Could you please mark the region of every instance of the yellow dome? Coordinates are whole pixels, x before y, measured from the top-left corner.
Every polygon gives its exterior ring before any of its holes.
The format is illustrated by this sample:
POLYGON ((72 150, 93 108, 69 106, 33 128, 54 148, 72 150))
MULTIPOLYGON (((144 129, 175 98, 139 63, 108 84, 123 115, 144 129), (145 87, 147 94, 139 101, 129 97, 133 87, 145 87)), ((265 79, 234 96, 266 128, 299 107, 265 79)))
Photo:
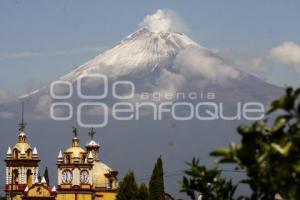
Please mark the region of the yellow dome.
POLYGON ((101 162, 94 162, 93 169, 93 185, 96 187, 107 187, 107 183, 108 181, 105 175, 106 174, 110 173, 113 170, 105 164, 101 162))
POLYGON ((26 153, 30 148, 31 150, 31 146, 27 143, 17 143, 14 147, 14 149, 16 149, 20 151, 20 153, 23 149, 26 153))
POLYGON ((27 137, 26 135, 22 130, 19 134, 18 139, 18 143, 16 143, 11 152, 10 147, 7 153, 7 158, 10 159, 38 159, 38 154, 36 149, 35 147, 33 151, 31 147, 27 142, 27 137))
POLYGON ((50 188, 46 187, 48 186, 42 185, 35 185, 31 187, 28 191, 26 196, 29 197, 35 197, 33 198, 40 197, 52 197, 50 188))
POLYGON ((86 151, 82 148, 80 147, 79 143, 79 139, 76 137, 75 136, 72 140, 72 146, 67 149, 66 150, 63 154, 64 163, 65 162, 69 164, 70 163, 79 163, 77 162, 85 163, 86 161, 86 151))
POLYGON ((13 158, 16 159, 32 159, 32 150, 29 144, 27 143, 20 142, 18 143, 14 146, 13 153, 14 151, 13 155, 13 158))
POLYGON ((25 133, 23 131, 19 133, 18 140, 19 140, 17 144, 14 147, 15 150, 16 148, 19 152, 23 151, 28 152, 26 151, 31 150, 31 147, 30 146, 26 141, 27 138, 25 133))
POLYGON ((78 146, 79 147, 75 146, 77 147, 71 147, 66 150, 65 153, 70 154, 71 158, 81 158, 83 154, 84 154, 86 153, 84 149, 78 146))

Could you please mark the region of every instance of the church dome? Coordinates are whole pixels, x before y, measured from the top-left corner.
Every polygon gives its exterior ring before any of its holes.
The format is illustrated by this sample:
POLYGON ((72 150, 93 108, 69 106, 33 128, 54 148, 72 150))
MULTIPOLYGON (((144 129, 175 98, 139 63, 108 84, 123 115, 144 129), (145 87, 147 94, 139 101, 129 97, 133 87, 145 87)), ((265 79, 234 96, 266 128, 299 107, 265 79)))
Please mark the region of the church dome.
POLYGON ((33 198, 40 197, 52 197, 50 188, 46 187, 48 186, 37 184, 36 184, 32 186, 28 191, 26 196, 29 197, 35 197, 33 198))
POLYGON ((18 143, 16 143, 13 149, 13 155, 14 159, 31 159, 32 157, 32 149, 30 145, 28 144, 26 140, 27 140, 26 134, 23 131, 19 133, 18 139, 18 143))
POLYGON ((70 155, 71 159, 76 158, 82 158, 82 155, 87 153, 86 152, 83 148, 82 148, 78 146, 73 146, 69 148, 64 152, 70 155))
POLYGON ((87 155, 86 151, 82 148, 80 146, 79 142, 79 138, 75 137, 77 136, 75 135, 72 140, 72 146, 65 150, 63 154, 63 157, 58 158, 60 159, 64 159, 59 161, 64 161, 64 162, 69 164, 72 163, 79 163, 77 162, 83 163, 87 162, 87 155))
POLYGON ((25 189, 22 199, 28 200, 32 199, 47 200, 55 200, 57 194, 56 189, 54 186, 52 190, 51 189, 47 184, 36 182, 38 183, 36 183, 30 187, 27 186, 25 189))
POLYGON ((106 175, 113 171, 112 169, 105 164, 99 161, 95 161, 93 167, 93 185, 96 187, 107 187, 108 181, 106 175))
POLYGON ((14 149, 16 149, 21 152, 22 151, 28 152, 26 151, 31 150, 31 146, 27 143, 17 143, 14 147, 14 149))

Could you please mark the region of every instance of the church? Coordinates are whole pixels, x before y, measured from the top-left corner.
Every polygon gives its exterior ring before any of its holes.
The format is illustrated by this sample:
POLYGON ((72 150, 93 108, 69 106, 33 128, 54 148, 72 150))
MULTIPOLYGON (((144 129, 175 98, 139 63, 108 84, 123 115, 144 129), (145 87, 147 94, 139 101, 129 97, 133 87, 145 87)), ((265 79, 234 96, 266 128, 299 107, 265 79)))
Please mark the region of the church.
POLYGON ((14 147, 8 147, 5 160, 6 166, 6 178, 5 191, 7 200, 113 200, 115 199, 118 186, 118 182, 117 178, 118 172, 113 170, 104 163, 99 160, 99 153, 100 145, 94 141, 93 137, 95 133, 93 129, 89 132, 91 139, 84 148, 81 147, 76 128, 73 128, 73 132, 72 145, 63 152, 59 151, 57 159, 57 185, 50 187, 45 178, 39 176, 39 166, 40 158, 36 147, 32 148, 27 141, 27 136, 24 131, 26 125, 23 121, 19 126, 19 131, 18 140, 14 147))

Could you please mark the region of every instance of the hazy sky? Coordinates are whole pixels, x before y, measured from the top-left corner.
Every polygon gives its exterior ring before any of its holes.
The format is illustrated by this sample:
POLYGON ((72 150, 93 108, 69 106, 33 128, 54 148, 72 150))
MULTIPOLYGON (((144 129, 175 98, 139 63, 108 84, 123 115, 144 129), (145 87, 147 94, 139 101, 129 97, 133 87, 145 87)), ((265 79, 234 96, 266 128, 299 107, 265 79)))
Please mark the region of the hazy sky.
POLYGON ((188 28, 187 33, 190 37, 200 44, 218 52, 230 61, 234 61, 246 70, 259 76, 268 81, 278 85, 300 85, 300 27, 299 23, 300 17, 300 1, 276 0, 263 1, 259 0, 243 1, 221 1, 213 0, 201 1, 197 0, 193 1, 172 0, 158 1, 135 0, 129 1, 98 0, 80 1, 71 0, 65 1, 51 0, 47 1, 15 0, 1 0, 0 5, 0 89, 7 89, 19 94, 31 88, 37 87, 64 74, 98 54, 105 49, 112 47, 124 37, 137 29, 139 24, 146 15, 154 13, 158 9, 170 9, 177 13, 183 20, 188 28))

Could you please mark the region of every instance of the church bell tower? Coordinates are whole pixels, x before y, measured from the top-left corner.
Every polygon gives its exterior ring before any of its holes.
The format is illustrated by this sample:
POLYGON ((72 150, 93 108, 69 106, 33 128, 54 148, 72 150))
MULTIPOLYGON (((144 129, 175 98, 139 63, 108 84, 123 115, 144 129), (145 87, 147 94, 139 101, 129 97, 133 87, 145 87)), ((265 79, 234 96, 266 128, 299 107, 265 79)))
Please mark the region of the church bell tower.
POLYGON ((73 133, 74 135, 72 141, 72 146, 67 149, 63 153, 60 151, 58 156, 57 163, 58 171, 57 200, 93 200, 93 190, 92 186, 93 180, 92 173, 93 161, 93 157, 91 153, 89 155, 82 147, 81 149, 79 139, 77 136, 77 132, 76 128, 73 128, 73 133))
POLYGON ((22 104, 22 120, 19 126, 19 130, 18 141, 13 148, 9 147, 7 151, 5 160, 6 164, 6 180, 5 189, 7 200, 16 199, 16 200, 20 199, 26 187, 30 187, 35 181, 38 177, 39 170, 38 165, 40 161, 36 147, 35 146, 33 150, 27 142, 27 137, 24 131, 26 125, 23 118, 24 104, 22 104))

